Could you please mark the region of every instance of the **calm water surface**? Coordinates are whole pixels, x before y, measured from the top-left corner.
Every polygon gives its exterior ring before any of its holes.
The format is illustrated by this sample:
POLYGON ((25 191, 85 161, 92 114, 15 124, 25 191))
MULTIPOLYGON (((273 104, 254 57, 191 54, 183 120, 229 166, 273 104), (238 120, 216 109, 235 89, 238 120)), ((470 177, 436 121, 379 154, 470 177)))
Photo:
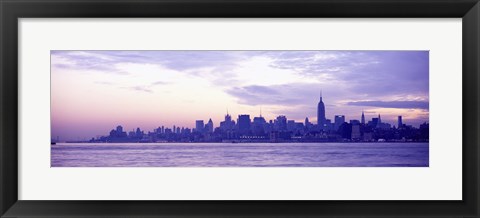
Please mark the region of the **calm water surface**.
POLYGON ((61 143, 51 146, 51 167, 58 167, 429 167, 429 143, 424 143, 241 143, 235 144, 225 143, 113 143, 61 143))

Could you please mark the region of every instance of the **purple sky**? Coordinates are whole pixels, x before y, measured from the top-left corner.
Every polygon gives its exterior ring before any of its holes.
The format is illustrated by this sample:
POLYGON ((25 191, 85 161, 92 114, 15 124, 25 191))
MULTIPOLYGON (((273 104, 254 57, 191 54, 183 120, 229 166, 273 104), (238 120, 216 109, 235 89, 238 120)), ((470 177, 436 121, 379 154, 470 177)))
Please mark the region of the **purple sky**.
POLYGON ((222 119, 227 108, 235 118, 239 114, 251 114, 251 118, 258 115, 260 108, 266 120, 273 119, 279 115, 286 115, 288 119, 302 120, 308 117, 312 121, 316 121, 316 106, 322 89, 326 110, 327 119, 333 119, 334 115, 346 115, 346 119, 360 119, 361 110, 364 110, 368 120, 380 113, 383 120, 394 125, 397 116, 402 114, 405 123, 417 126, 421 123, 428 122, 429 106, 429 51, 52 51, 52 137, 58 136, 63 139, 82 139, 107 134, 114 126, 121 124, 128 130, 139 127, 148 131, 162 125, 169 127, 174 125, 192 128, 196 119, 207 120, 211 117, 216 127, 222 119))

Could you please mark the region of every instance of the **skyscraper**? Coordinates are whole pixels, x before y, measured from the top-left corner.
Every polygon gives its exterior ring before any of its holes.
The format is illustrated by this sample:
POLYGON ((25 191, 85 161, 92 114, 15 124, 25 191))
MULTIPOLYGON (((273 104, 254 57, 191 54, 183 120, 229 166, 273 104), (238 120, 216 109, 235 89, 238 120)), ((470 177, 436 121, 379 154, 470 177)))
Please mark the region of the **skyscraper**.
POLYGON ((212 122, 211 117, 208 122, 205 126, 205 127, 207 131, 207 132, 212 133, 213 131, 213 120, 212 122))
POLYGON ((318 104, 317 113, 317 122, 319 130, 323 130, 325 125, 325 106, 322 99, 322 92, 320 92, 320 100, 318 104))
POLYGON ((240 115, 239 114, 237 123, 238 125, 238 129, 240 133, 245 134, 249 132, 250 128, 250 124, 251 120, 250 119, 250 115, 240 115))
POLYGON ((365 119, 364 112, 362 109, 361 123, 363 125, 365 125, 365 119))
POLYGON ((195 124, 196 129, 195 127, 196 132, 201 132, 203 133, 205 125, 204 127, 204 121, 202 120, 196 120, 196 126, 195 124))
POLYGON ((231 117, 228 113, 227 111, 227 114, 225 116, 225 120, 221 122, 220 123, 220 129, 224 130, 222 131, 233 130, 235 127, 235 123, 236 122, 232 121, 231 117))
POLYGON ((398 116, 398 126, 396 127, 401 128, 403 125, 402 116, 398 116))
POLYGON ((260 117, 254 117, 252 125, 252 129, 254 134, 257 135, 263 135, 265 132, 266 121, 260 114, 260 117))

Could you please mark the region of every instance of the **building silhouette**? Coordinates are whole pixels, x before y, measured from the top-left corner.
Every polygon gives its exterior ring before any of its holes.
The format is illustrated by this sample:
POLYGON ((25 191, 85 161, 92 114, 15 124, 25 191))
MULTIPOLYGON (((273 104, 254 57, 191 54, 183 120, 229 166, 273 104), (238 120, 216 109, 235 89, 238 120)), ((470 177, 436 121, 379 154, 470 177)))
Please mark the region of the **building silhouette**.
POLYGON ((284 115, 280 115, 273 119, 268 120, 260 114, 251 120, 249 114, 240 114, 235 122, 227 111, 224 120, 220 122, 218 127, 214 127, 214 123, 210 117, 206 124, 201 120, 195 120, 195 129, 192 130, 188 128, 172 125, 172 129, 163 126, 156 128, 151 132, 146 133, 138 127, 126 133, 120 124, 106 136, 97 136, 97 139, 93 138, 88 142, 346 142, 407 142, 411 141, 428 142, 429 132, 429 125, 426 121, 418 128, 405 124, 402 116, 398 116, 397 121, 398 128, 392 128, 390 124, 382 121, 380 114, 367 122, 363 110, 362 111, 360 120, 350 119, 347 124, 345 115, 335 115, 333 121, 325 117, 325 107, 322 94, 320 91, 320 100, 318 103, 317 111, 318 125, 312 124, 307 116, 302 122, 295 119, 289 119, 284 115))
POLYGON ((234 130, 235 126, 235 120, 234 122, 231 118, 231 115, 228 114, 228 111, 227 114, 226 113, 224 121, 220 122, 220 129, 224 131, 229 131, 234 130))
POLYGON ((277 117, 274 122, 274 130, 279 131, 286 131, 287 129, 287 120, 286 116, 281 115, 277 117))
POLYGON ((325 106, 323 102, 322 96, 322 92, 320 92, 320 100, 317 107, 317 122, 319 130, 324 130, 325 128, 325 119, 326 121, 325 112, 325 106))
POLYGON ((345 116, 343 115, 335 115, 334 122, 334 129, 335 131, 339 129, 340 126, 344 123, 345 123, 345 116))
POLYGON ((252 128, 254 135, 261 136, 259 135, 264 135, 266 131, 267 125, 267 123, 264 117, 263 118, 261 114, 260 115, 259 117, 254 117, 252 124, 252 128))
POLYGON ((214 126, 212 119, 210 118, 208 122, 205 126, 205 128, 206 132, 211 133, 213 132, 214 126))
POLYGON ((202 120, 196 120, 195 125, 195 131, 198 132, 202 133, 204 132, 205 124, 204 126, 204 121, 202 120))
POLYGON ((249 132, 250 130, 250 124, 251 120, 250 119, 250 115, 239 115, 238 118, 237 122, 238 124, 238 130, 240 134, 245 134, 249 132))
POLYGON ((361 120, 361 124, 364 125, 365 125, 365 120, 364 111, 362 110, 361 120))

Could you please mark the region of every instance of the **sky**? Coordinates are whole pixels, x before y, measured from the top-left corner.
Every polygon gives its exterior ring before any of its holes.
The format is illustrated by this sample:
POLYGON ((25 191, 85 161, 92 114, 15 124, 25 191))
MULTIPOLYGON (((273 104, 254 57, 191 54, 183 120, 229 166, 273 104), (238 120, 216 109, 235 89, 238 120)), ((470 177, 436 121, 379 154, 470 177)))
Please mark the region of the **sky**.
POLYGON ((345 115, 347 122, 352 119, 360 120, 363 109, 367 121, 380 114, 383 121, 396 126, 397 116, 402 116, 404 124, 417 126, 429 121, 429 51, 51 51, 51 122, 52 138, 58 137, 62 140, 81 140, 108 134, 111 129, 121 124, 127 132, 138 127, 147 132, 160 126, 171 127, 175 126, 193 128, 196 120, 212 120, 217 128, 227 112, 235 119, 240 114, 249 114, 252 119, 260 114, 268 120, 284 114, 289 120, 304 121, 307 116, 311 122, 316 123, 316 111, 321 91, 328 119, 334 120, 334 115, 345 115))

